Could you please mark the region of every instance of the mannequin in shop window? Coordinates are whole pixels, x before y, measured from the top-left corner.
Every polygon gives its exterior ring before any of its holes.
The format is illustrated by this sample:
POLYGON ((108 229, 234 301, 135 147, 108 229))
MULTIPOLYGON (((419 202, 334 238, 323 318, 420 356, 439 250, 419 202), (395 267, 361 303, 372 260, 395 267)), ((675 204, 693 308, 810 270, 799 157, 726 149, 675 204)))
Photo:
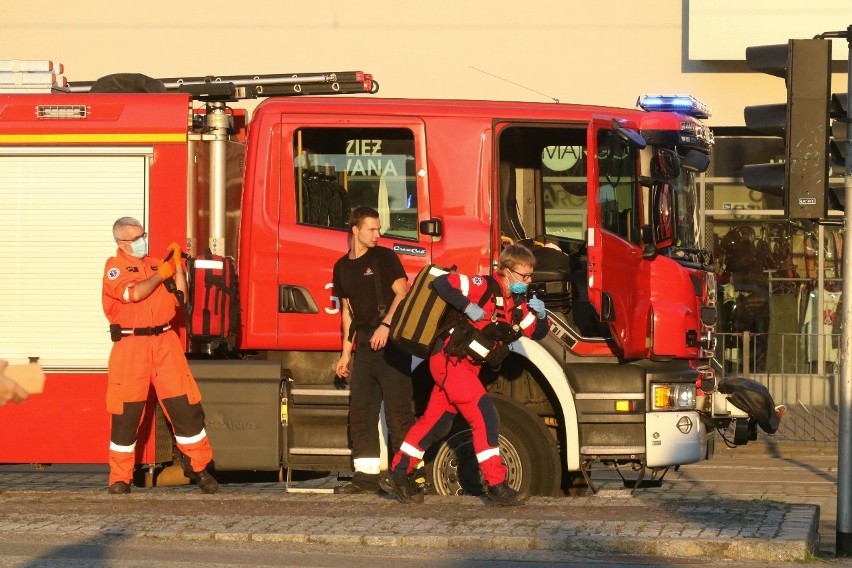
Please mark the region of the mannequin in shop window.
POLYGON ((839 277, 841 264, 840 260, 842 248, 842 231, 833 231, 826 234, 826 241, 823 248, 824 282, 822 293, 822 310, 820 311, 817 280, 817 268, 819 259, 817 257, 816 235, 811 234, 806 244, 806 264, 810 285, 803 293, 802 333, 808 336, 805 347, 811 373, 819 371, 820 349, 820 340, 823 346, 822 360, 826 362, 826 372, 833 372, 832 366, 839 361, 839 322, 841 310, 841 296, 842 284, 839 277))
MULTIPOLYGON (((724 282, 720 295, 722 302, 720 317, 723 332, 739 335, 746 331, 755 334, 750 351, 752 360, 747 363, 752 371, 765 372, 769 322, 769 290, 767 273, 770 255, 768 245, 764 239, 757 239, 754 229, 748 225, 730 229, 720 240, 717 249, 721 261, 719 283, 724 282)), ((737 336, 726 342, 726 348, 731 350, 725 356, 730 360, 737 360, 741 349, 741 337, 737 336)), ((733 368, 728 371, 739 371, 733 368)))

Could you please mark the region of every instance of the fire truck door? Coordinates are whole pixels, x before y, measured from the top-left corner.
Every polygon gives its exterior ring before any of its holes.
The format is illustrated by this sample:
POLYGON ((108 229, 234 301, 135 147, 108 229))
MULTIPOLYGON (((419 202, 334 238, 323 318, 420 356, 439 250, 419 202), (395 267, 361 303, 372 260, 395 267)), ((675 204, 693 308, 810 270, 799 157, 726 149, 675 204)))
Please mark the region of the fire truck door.
POLYGON ((341 342, 340 301, 333 293, 332 269, 335 262, 348 251, 351 232, 348 223, 351 210, 359 205, 373 207, 379 212, 382 229, 381 245, 396 251, 411 281, 416 273, 431 260, 432 237, 419 232, 420 222, 429 219, 430 213, 426 171, 425 130, 422 121, 409 117, 350 117, 313 115, 304 116, 284 115, 282 121, 281 199, 278 258, 278 348, 287 349, 338 350, 341 342))
MULTIPOLYGON (((588 202, 589 210, 587 239, 588 259, 589 297, 601 320, 610 326, 612 336, 627 357, 643 356, 645 329, 635 329, 637 311, 644 289, 641 272, 642 252, 640 239, 641 197, 638 179, 639 171, 639 137, 634 128, 631 133, 633 140, 614 129, 612 119, 596 119, 590 125, 588 132, 588 202)), ((628 129, 633 125, 621 123, 621 128, 628 129)))

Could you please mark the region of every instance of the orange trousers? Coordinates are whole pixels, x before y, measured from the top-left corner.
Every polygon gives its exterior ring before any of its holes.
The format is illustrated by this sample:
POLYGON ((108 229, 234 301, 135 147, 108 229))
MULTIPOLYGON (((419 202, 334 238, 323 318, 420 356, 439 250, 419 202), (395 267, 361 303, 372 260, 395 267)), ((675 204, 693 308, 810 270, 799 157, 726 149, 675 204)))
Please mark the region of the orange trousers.
POLYGON ((180 340, 174 331, 170 330, 158 336, 128 336, 113 344, 108 368, 107 409, 111 416, 111 426, 109 460, 110 469, 109 484, 119 481, 130 483, 136 461, 135 448, 138 430, 150 389, 154 388, 158 400, 173 429, 178 449, 189 457, 193 471, 202 471, 212 459, 212 449, 206 434, 200 393, 187 363, 180 340))

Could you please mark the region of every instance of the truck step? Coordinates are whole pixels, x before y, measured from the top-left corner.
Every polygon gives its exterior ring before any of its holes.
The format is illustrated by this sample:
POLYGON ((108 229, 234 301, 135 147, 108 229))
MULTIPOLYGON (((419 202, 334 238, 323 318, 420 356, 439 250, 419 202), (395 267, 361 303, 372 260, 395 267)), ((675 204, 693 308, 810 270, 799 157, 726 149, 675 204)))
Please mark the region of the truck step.
POLYGON ((312 388, 301 387, 297 388, 294 388, 289 391, 292 396, 337 396, 348 397, 350 391, 346 390, 322 388, 312 388))
POLYGON ((291 400, 291 404, 302 406, 307 405, 319 405, 323 406, 332 405, 340 405, 344 406, 348 405, 350 391, 331 388, 320 388, 298 387, 290 389, 289 394, 291 400))
POLYGON ((302 448, 298 447, 288 449, 289 454, 294 455, 319 455, 340 456, 351 455, 351 450, 347 448, 310 448, 306 447, 302 448))
POLYGON ((586 455, 612 456, 617 455, 628 455, 645 454, 645 446, 582 446, 580 449, 580 454, 586 455))

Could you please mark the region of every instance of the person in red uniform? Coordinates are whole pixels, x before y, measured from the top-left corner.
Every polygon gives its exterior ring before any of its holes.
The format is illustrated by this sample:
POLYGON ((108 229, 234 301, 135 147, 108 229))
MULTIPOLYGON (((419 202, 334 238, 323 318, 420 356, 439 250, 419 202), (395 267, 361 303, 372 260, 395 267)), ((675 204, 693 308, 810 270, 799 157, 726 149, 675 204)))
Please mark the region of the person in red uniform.
POLYGON ((429 358, 429 368, 435 383, 426 410, 409 431, 400 449, 393 458, 390 475, 382 477, 382 488, 404 503, 423 502, 423 495, 410 484, 409 475, 422 459, 431 444, 448 433, 459 411, 472 428, 474 450, 486 484, 485 493, 491 503, 503 505, 520 505, 524 499, 507 482, 507 469, 501 457, 498 444, 499 416, 479 377, 480 366, 486 354, 485 342, 470 333, 455 335, 469 325, 489 339, 503 337, 490 352, 494 353, 522 335, 539 340, 547 334, 548 327, 544 302, 534 296, 527 302, 526 294, 536 261, 532 252, 522 245, 514 244, 503 249, 498 261, 498 268, 491 279, 484 276, 469 277, 455 272, 443 275, 433 280, 433 287, 437 294, 466 317, 469 323, 460 320, 445 340, 443 348, 429 358))
POLYGON ((167 261, 147 255, 147 234, 139 221, 131 217, 122 217, 113 224, 113 235, 118 246, 116 255, 107 259, 104 270, 102 297, 104 312, 109 322, 113 344, 108 365, 107 410, 111 414, 109 494, 129 494, 135 460, 135 447, 138 429, 152 385, 160 404, 173 429, 184 471, 190 479, 196 482, 204 494, 218 491, 218 483, 206 469, 212 458, 212 449, 206 434, 200 392, 189 368, 180 339, 170 325, 179 303, 175 295, 168 291, 164 283, 173 277, 176 289, 186 294, 187 284, 181 261, 181 248, 176 242, 168 246, 172 258, 167 261))

